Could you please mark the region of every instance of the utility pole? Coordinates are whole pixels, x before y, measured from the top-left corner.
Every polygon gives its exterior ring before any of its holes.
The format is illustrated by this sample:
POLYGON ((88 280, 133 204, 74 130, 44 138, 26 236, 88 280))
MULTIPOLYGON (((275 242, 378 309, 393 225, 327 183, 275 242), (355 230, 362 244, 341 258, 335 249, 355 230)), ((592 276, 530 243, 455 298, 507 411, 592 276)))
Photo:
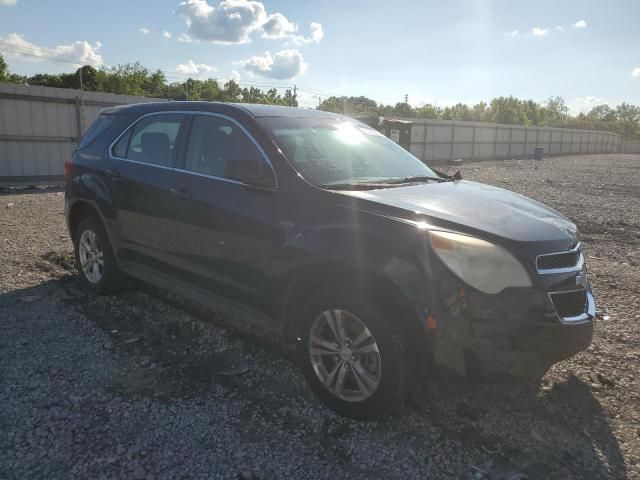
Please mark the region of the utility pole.
POLYGON ((321 105, 321 98, 322 97, 318 96, 318 107, 322 106, 321 105))
POLYGON ((404 95, 405 103, 406 104, 408 104, 408 94, 406 94, 404 95))
POLYGON ((294 83, 293 93, 294 99, 297 97, 297 87, 294 83))
POLYGON ((84 130, 84 126, 86 122, 85 115, 84 101, 83 90, 83 80, 82 73, 83 69, 82 65, 79 69, 79 73, 80 89, 81 90, 80 95, 81 101, 82 117, 82 123, 81 128, 83 132, 84 130))

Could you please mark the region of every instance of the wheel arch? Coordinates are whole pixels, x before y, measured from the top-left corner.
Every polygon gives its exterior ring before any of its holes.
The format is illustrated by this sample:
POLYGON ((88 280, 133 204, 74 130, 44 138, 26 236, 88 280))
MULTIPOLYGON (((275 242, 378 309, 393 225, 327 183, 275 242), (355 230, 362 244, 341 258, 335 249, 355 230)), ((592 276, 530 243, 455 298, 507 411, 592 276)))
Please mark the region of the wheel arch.
POLYGON ((382 302, 384 307, 390 311, 399 311, 398 319, 401 331, 413 348, 419 348, 421 343, 427 345, 425 333, 421 325, 419 316, 396 283, 382 274, 374 272, 352 265, 337 263, 311 265, 292 272, 283 280, 282 297, 279 314, 283 321, 283 339, 286 345, 295 345, 300 334, 298 317, 305 305, 305 301, 321 289, 328 288, 327 286, 346 285, 353 289, 354 294, 362 294, 378 302, 382 302))
POLYGON ((100 222, 107 233, 109 235, 106 223, 98 207, 92 201, 83 199, 77 199, 69 208, 68 219, 67 219, 69 231, 72 240, 75 240, 76 231, 81 222, 86 218, 94 218, 100 222))

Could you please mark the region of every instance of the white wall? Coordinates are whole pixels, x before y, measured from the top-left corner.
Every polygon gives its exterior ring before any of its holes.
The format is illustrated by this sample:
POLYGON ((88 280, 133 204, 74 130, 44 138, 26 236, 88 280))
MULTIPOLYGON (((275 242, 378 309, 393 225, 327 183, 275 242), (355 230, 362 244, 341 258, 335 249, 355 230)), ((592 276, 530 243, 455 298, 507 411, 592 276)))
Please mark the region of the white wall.
POLYGON ((467 159, 520 158, 533 156, 535 147, 543 147, 546 156, 576 154, 601 153, 611 153, 620 151, 621 143, 619 134, 607 132, 541 127, 530 127, 471 122, 403 118, 402 120, 413 122, 411 136, 410 151, 424 161, 436 163, 458 158, 467 159))
POLYGON ((78 139, 97 117, 102 109, 109 106, 164 100, 93 92, 85 92, 78 90, 8 84, 0 84, 0 181, 5 182, 23 178, 56 177, 63 175, 64 162, 71 154, 77 143, 78 139))

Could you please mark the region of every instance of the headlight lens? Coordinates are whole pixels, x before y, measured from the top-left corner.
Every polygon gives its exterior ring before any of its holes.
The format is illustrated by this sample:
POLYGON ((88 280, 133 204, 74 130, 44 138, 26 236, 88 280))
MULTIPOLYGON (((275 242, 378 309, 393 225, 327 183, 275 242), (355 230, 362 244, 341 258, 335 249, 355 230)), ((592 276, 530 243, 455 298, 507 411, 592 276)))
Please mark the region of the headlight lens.
POLYGON ((508 287, 528 287, 532 285, 529 275, 519 261, 514 258, 508 251, 497 245, 471 236, 439 231, 429 231, 429 237, 431 246, 448 268, 461 279, 473 287, 487 294, 496 294, 508 287))

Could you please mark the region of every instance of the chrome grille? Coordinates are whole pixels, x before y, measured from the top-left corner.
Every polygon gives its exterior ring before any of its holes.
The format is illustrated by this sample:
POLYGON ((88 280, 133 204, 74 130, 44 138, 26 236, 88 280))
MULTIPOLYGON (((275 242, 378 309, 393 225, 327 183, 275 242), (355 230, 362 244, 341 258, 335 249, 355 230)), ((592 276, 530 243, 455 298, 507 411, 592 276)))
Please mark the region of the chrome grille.
POLYGON ((580 245, 578 243, 572 250, 540 255, 536 259, 536 267, 539 273, 544 274, 557 273, 561 273, 581 270, 584 262, 584 258, 580 249, 580 245))
POLYGON ((580 253, 576 251, 571 251, 569 252, 540 256, 537 260, 537 266, 538 270, 544 270, 575 267, 578 262, 580 253))
POLYGON ((586 289, 572 291, 551 293, 550 294, 551 300, 558 315, 563 318, 567 318, 576 317, 584 314, 587 309, 587 298, 586 289))

